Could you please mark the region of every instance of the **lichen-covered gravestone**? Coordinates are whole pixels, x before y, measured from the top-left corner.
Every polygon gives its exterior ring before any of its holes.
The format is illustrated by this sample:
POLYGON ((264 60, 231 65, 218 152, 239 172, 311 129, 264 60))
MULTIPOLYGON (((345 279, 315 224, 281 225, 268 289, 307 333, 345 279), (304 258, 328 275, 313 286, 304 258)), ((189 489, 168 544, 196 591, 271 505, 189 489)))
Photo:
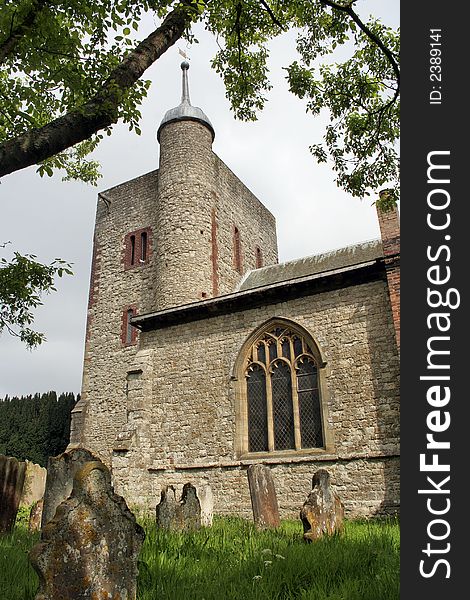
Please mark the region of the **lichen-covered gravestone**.
POLYGON ((24 485, 26 467, 26 463, 17 460, 16 458, 0 455, 0 533, 10 533, 14 526, 24 485))
POLYGON ((82 448, 77 448, 67 452, 63 453, 55 457, 50 457, 48 461, 46 482, 44 496, 44 501, 42 514, 41 529, 53 518, 57 508, 63 501, 69 497, 72 491, 74 476, 88 462, 97 460, 97 458, 87 450, 82 448))
POLYGON ((250 465, 247 472, 253 513, 254 521, 257 526, 261 528, 270 527, 278 527, 280 524, 280 519, 277 499, 271 471, 266 465, 256 464, 258 465, 250 465))
POLYGON ((41 528, 41 523, 43 507, 43 498, 33 504, 31 508, 29 519, 28 528, 30 532, 39 531, 41 528))
POLYGON ((75 474, 71 496, 59 505, 53 517, 42 530, 41 540, 31 551, 30 558, 41 582, 35 600, 136 600, 137 563, 138 555, 145 536, 143 530, 137 523, 122 497, 114 493, 108 468, 100 461, 92 461, 87 463, 75 474))
POLYGON ((338 533, 342 530, 344 517, 344 507, 339 497, 334 491, 331 486, 329 473, 324 469, 320 469, 313 474, 312 483, 312 489, 300 512, 300 518, 302 522, 304 531, 304 539, 310 542, 318 539, 325 535, 330 535, 338 533))

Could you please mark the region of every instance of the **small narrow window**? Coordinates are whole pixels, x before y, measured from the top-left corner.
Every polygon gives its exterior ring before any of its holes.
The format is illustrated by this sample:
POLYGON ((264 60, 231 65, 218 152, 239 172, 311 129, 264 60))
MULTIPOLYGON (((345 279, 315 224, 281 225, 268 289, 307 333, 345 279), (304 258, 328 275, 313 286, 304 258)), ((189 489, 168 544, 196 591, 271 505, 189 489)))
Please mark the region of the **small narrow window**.
POLYGON ((147 232, 145 231, 141 233, 141 262, 144 263, 147 261, 147 232))
POLYGON ((262 342, 258 345, 257 350, 257 358, 260 363, 266 364, 266 351, 264 342, 262 342))
POLYGON ((235 225, 233 232, 233 251, 234 267, 238 272, 238 273, 242 274, 241 246, 240 239, 240 234, 239 230, 235 225))
POLYGON ((256 269, 263 267, 263 260, 261 248, 258 245, 255 252, 256 254, 255 260, 256 258, 255 264, 255 268, 258 268, 256 269))
POLYGON ((126 344, 131 344, 133 340, 133 330, 132 326, 130 322, 132 317, 133 317, 134 312, 132 309, 128 309, 127 312, 127 317, 126 322, 127 320, 126 337, 126 344))
POLYGON ((152 241, 152 235, 151 228, 147 227, 141 229, 135 230, 126 234, 124 240, 124 250, 123 261, 124 269, 134 269, 149 264, 151 259, 152 241))
POLYGON ((282 341, 281 339, 282 356, 287 359, 289 360, 291 359, 290 352, 290 343, 289 339, 283 339, 282 341))
POLYGON ((130 265, 134 265, 135 263, 135 242, 136 240, 135 235, 131 235, 130 238, 130 265))
POLYGON ((125 346, 132 345, 137 342, 137 329, 131 325, 131 320, 137 313, 136 308, 132 307, 124 308, 122 315, 121 343, 125 346))
POLYGON ((303 351, 302 345, 302 341, 298 336, 294 337, 294 351, 295 357, 298 357, 303 351))

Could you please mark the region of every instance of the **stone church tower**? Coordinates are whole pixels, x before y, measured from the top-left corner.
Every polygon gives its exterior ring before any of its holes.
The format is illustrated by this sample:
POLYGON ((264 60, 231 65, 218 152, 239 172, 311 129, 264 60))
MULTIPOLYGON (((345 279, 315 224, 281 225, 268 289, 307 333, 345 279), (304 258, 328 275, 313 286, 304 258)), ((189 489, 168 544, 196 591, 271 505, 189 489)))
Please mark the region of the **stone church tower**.
POLYGON ((188 79, 189 63, 182 62, 182 95, 180 104, 166 113, 157 131, 160 148, 159 169, 98 194, 88 313, 82 398, 72 414, 71 445, 84 445, 98 453, 108 464, 115 439, 127 420, 125 395, 126 373, 139 347, 138 332, 129 322, 137 315, 192 303, 232 292, 244 273, 252 269, 278 262, 275 218, 218 157, 211 148, 216 132, 202 109, 191 106, 188 79))
POLYGON ((98 194, 81 400, 73 411, 71 446, 85 446, 112 468, 113 484, 129 503, 153 511, 164 485, 211 484, 216 513, 250 515, 251 507, 246 472, 250 464, 267 463, 272 470, 282 517, 297 517, 316 469, 327 469, 350 517, 396 512, 399 506, 399 324, 400 266, 398 212, 378 213, 382 238, 278 265, 275 218, 211 149, 216 131, 203 111, 190 104, 187 62, 182 66, 182 95, 180 104, 166 113, 156 133, 161 149, 158 169, 98 194))

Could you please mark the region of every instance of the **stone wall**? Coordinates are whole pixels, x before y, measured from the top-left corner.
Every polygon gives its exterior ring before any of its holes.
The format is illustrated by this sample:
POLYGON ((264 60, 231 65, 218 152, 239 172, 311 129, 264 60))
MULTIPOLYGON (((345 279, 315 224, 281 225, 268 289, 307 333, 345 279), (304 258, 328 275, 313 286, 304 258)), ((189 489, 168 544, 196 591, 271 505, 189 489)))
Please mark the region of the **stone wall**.
POLYGON ((141 369, 139 388, 134 397, 146 402, 143 433, 130 436, 128 445, 114 453, 113 470, 116 487, 132 504, 156 504, 162 485, 207 482, 214 488, 215 512, 250 512, 250 503, 245 470, 254 461, 238 455, 236 450, 238 402, 233 371, 238 354, 248 336, 271 317, 284 317, 305 328, 317 340, 326 360, 323 397, 327 402, 328 426, 332 432, 333 444, 328 453, 319 451, 281 452, 263 460, 273 466, 281 511, 284 516, 295 512, 305 499, 313 472, 321 466, 329 469, 349 515, 362 515, 395 510, 398 504, 399 402, 398 359, 386 282, 381 280, 374 282, 318 294, 246 311, 161 329, 141 335, 141 351, 147 362, 147 368, 141 369))
POLYGON ((103 438, 103 446, 100 450, 104 460, 109 464, 112 443, 118 433, 126 422, 126 407, 123 401, 126 383, 122 376, 128 369, 138 348, 138 336, 135 344, 123 345, 122 338, 123 315, 129 306, 135 306, 138 313, 146 312, 153 306, 155 294, 155 267, 154 252, 156 224, 155 209, 158 179, 158 172, 154 171, 99 194, 96 217, 93 258, 84 363, 84 369, 81 400, 74 409, 71 430, 71 447, 86 444, 89 435, 92 441, 96 436, 103 438), (151 230, 150 255, 147 263, 132 269, 126 268, 126 234, 142 229, 151 230))
POLYGON ((217 217, 218 263, 219 294, 226 294, 234 291, 240 280, 240 275, 234 267, 233 254, 233 230, 236 226, 239 231, 241 247, 241 265, 243 273, 256 268, 256 247, 260 248, 264 265, 278 264, 276 226, 274 217, 218 157, 214 154, 216 182, 216 191, 215 198, 217 217))
MULTIPOLYGON (((299 511, 311 490, 311 482, 314 472, 320 468, 327 469, 331 474, 333 486, 344 503, 346 516, 350 518, 367 517, 375 515, 396 514, 400 507, 400 466, 398 457, 357 458, 324 460, 309 458, 281 462, 281 458, 265 461, 272 470, 281 518, 298 518, 299 511)), ((160 498, 161 489, 166 485, 174 485, 179 496, 185 482, 190 482, 197 487, 210 484, 214 497, 214 510, 215 514, 230 515, 236 514, 247 518, 253 518, 247 476, 249 461, 235 461, 231 464, 221 463, 205 469, 176 466, 172 469, 149 470, 135 462, 133 470, 128 470, 133 458, 126 459, 122 456, 114 456, 113 461, 114 484, 119 494, 124 494, 129 504, 149 513, 153 511, 160 498)))

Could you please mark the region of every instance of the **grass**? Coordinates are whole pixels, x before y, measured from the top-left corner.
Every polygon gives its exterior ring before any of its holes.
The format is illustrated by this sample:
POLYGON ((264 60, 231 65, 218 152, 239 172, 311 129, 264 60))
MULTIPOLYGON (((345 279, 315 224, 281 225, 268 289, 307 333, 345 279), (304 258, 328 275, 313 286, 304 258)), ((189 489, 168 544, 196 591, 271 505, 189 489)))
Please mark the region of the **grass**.
POLYGON ((235 518, 218 518, 211 529, 188 534, 169 533, 146 525, 147 536, 141 555, 138 600, 221 600, 397 600, 399 596, 399 527, 396 521, 347 522, 344 535, 327 538, 312 544, 305 544, 302 539, 302 527, 300 522, 283 522, 279 530, 257 531, 250 522, 235 518))
MULTIPOLYGON (((324 539, 312 544, 303 543, 301 522, 285 521, 278 530, 257 531, 251 522, 236 518, 216 518, 212 528, 184 534, 159 530, 149 521, 143 522, 147 535, 139 560, 138 600, 380 600, 399 600, 399 526, 397 520, 375 521, 347 521, 343 535, 324 539)), ((38 534, 32 536, 21 522, 10 536, 0 536, 0 587, 2 600, 33 600, 37 585, 37 577, 28 562, 27 554, 38 538, 38 534)))
POLYGON ((28 556, 29 551, 39 538, 39 534, 31 534, 23 524, 18 524, 11 535, 0 534, 0 597, 4 600, 33 600, 38 584, 38 578, 29 563, 28 556))

